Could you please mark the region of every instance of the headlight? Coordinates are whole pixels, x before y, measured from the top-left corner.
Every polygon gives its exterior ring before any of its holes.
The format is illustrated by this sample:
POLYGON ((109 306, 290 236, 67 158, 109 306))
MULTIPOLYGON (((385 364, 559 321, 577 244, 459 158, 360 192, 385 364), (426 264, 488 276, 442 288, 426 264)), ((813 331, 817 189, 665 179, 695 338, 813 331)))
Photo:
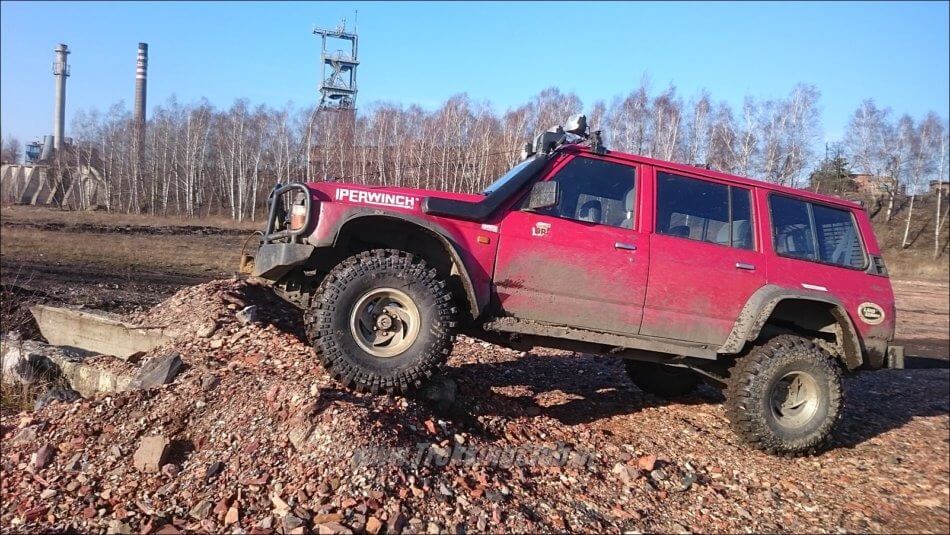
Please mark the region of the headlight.
POLYGON ((303 228, 307 222, 307 211, 304 198, 302 193, 298 193, 291 207, 289 230, 298 230, 303 228))

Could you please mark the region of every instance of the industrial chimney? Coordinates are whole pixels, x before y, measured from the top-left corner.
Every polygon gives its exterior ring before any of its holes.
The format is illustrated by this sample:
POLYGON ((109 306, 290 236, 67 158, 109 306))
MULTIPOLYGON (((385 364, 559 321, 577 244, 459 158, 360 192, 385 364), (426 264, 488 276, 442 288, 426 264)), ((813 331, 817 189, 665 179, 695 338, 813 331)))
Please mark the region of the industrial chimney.
POLYGON ((148 63, 148 47, 147 43, 139 43, 136 64, 136 74, 134 104, 134 116, 136 132, 140 149, 143 148, 146 119, 147 61, 148 63))
POLYGON ((56 56, 53 66, 53 72, 55 79, 55 96, 54 111, 53 142, 56 152, 59 153, 63 147, 65 124, 65 111, 66 79, 69 75, 69 67, 67 62, 68 48, 66 44, 59 44, 54 51, 56 56))

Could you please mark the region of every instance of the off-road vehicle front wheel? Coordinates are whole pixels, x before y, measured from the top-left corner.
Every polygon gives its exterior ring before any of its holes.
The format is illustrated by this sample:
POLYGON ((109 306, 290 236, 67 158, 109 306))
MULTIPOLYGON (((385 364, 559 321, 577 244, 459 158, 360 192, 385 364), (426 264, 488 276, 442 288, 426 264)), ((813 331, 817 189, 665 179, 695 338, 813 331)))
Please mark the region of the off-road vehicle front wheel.
POLYGON ((726 412, 734 430, 742 440, 756 448, 775 454, 797 455, 814 453, 825 445, 840 416, 842 407, 842 380, 839 366, 833 357, 806 338, 794 335, 779 335, 754 348, 747 354, 739 358, 731 370, 726 393, 726 412))
POLYGON ((305 318, 307 335, 325 369, 345 386, 361 391, 378 392, 408 392, 421 386, 446 359, 451 351, 456 325, 456 307, 445 282, 439 279, 436 269, 429 267, 422 258, 407 252, 389 249, 376 249, 360 253, 344 260, 326 275, 316 292, 305 318))

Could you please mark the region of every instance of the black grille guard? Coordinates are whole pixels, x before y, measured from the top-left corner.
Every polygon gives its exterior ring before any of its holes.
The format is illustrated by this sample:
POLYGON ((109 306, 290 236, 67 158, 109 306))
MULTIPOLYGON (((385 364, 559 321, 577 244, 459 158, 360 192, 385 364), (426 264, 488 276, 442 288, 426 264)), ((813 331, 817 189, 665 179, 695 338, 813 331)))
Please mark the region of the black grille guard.
POLYGON ((277 184, 268 197, 270 204, 267 226, 262 238, 262 244, 270 243, 284 238, 293 243, 298 242, 300 237, 308 232, 311 226, 311 208, 312 202, 310 190, 302 183, 292 183, 282 186, 277 184), (283 204, 283 196, 294 190, 298 190, 304 193, 305 223, 300 229, 295 230, 287 228, 286 211, 283 204))

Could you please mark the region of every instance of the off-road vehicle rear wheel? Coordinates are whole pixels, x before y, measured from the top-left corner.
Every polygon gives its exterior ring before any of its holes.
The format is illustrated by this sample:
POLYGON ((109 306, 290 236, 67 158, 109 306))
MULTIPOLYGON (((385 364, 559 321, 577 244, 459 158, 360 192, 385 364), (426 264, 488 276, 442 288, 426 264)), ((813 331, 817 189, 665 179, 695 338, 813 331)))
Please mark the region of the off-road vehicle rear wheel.
POLYGON ((664 398, 674 398, 684 396, 694 391, 702 379, 694 372, 685 368, 664 365, 651 362, 626 360, 626 371, 632 382, 642 390, 664 398))
POLYGON ((842 407, 842 384, 840 368, 834 358, 809 340, 795 335, 779 335, 754 348, 747 354, 739 358, 731 371, 726 394, 726 411, 733 428, 742 440, 756 448, 775 454, 797 455, 814 453, 826 444, 832 430, 839 419, 842 407))
POLYGON ((456 310, 451 293, 434 268, 430 268, 421 257, 402 251, 389 249, 377 249, 360 253, 344 260, 327 274, 320 285, 305 316, 307 335, 325 369, 345 386, 361 391, 407 392, 421 386, 446 359, 451 351, 456 325, 456 310))

